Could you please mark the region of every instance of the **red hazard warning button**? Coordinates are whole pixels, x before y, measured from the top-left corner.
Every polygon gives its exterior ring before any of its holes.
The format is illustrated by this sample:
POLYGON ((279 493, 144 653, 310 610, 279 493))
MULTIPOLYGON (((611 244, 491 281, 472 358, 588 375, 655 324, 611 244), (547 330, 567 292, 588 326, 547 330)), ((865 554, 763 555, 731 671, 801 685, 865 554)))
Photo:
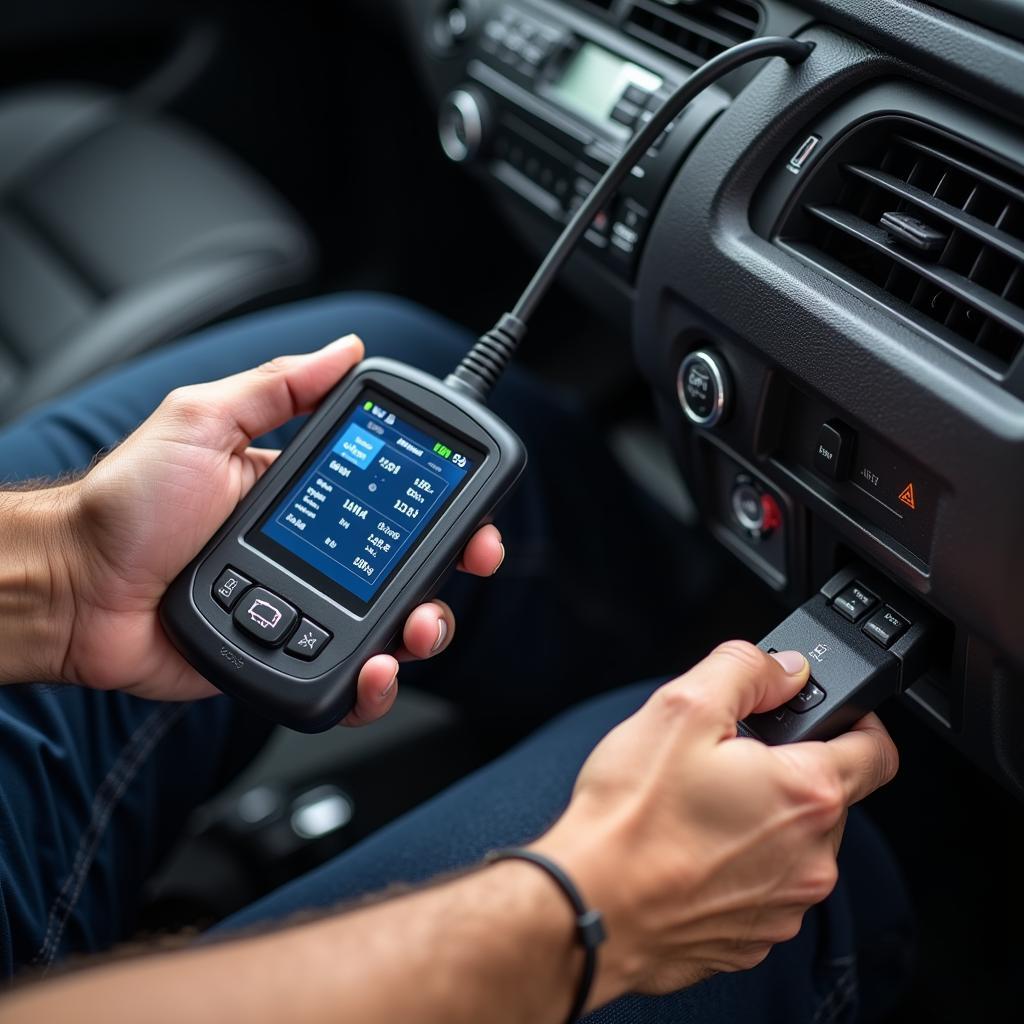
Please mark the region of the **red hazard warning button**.
POLYGON ((916 500, 913 482, 909 482, 901 492, 898 497, 899 501, 912 510, 916 510, 916 500))

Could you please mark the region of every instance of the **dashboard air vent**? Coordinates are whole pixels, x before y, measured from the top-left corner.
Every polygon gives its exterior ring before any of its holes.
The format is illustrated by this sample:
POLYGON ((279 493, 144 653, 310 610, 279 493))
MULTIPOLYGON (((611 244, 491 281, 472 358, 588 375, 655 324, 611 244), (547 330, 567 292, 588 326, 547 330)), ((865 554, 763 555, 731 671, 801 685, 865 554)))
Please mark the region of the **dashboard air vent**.
POLYGON ((661 48, 693 65, 700 65, 728 48, 756 36, 761 17, 760 8, 749 0, 703 0, 670 6, 655 0, 636 0, 627 17, 627 27, 632 34, 646 42, 661 48))
POLYGON ((576 6, 591 12, 596 10, 601 12, 617 21, 620 7, 621 8, 623 0, 569 0, 576 6))
POLYGON ((851 134, 822 161, 781 226, 778 242, 997 371, 1004 373, 1024 346, 1024 174, 973 145, 936 128, 900 116, 873 120, 851 134))

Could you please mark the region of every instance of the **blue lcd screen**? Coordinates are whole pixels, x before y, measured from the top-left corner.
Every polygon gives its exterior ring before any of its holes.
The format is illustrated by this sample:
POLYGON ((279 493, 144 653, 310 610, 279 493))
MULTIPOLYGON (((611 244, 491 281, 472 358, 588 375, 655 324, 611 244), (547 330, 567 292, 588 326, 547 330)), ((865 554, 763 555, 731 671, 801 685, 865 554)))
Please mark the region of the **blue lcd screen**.
MULTIPOLYGON (((262 519, 257 532, 355 597, 356 602, 344 602, 358 612, 364 609, 478 467, 481 454, 379 394, 363 393, 327 444, 323 446, 291 484, 285 498, 262 519)), ((251 535, 259 548, 267 548, 251 535)))

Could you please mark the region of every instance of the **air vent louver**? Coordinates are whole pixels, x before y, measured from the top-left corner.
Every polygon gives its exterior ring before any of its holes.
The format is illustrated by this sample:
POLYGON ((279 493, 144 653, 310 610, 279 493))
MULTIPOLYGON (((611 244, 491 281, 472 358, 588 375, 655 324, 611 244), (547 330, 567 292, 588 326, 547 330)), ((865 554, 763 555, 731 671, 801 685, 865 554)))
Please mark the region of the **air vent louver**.
POLYGON ((618 22, 622 4, 625 0, 567 0, 573 5, 591 14, 598 13, 605 17, 618 22))
POLYGON ((1024 346, 1024 174, 941 130, 903 118, 883 118, 862 127, 825 159, 778 235, 780 242, 998 372, 1005 372, 1024 346), (879 225, 887 213, 908 215, 938 243, 929 249, 879 225))
POLYGON ((655 0, 637 0, 627 17, 627 28, 635 36, 697 66, 732 46, 756 36, 760 22, 760 8, 748 0, 703 0, 669 8, 655 0))

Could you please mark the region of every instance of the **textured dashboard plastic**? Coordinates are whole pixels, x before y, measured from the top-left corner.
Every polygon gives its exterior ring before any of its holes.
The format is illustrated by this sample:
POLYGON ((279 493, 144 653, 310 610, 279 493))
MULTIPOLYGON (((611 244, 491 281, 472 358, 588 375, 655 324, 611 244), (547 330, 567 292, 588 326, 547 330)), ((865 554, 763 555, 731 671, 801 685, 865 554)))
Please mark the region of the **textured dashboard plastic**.
MULTIPOLYGON (((811 126, 828 111, 881 81, 915 84, 993 117, 1018 134, 1024 114, 1024 45, 983 25, 1000 1, 945 0, 945 6, 960 6, 965 18, 917 0, 800 0, 787 9, 806 12, 807 36, 819 46, 799 70, 770 61, 696 143, 663 200, 642 255, 633 296, 624 285, 613 286, 581 257, 568 268, 567 279, 610 316, 633 298, 632 322, 636 360, 652 387, 666 433, 717 537, 732 537, 741 556, 743 540, 714 513, 723 505, 714 467, 735 466, 761 474, 785 511, 786 565, 769 580, 795 607, 846 561, 858 556, 931 606, 946 623, 948 655, 945 671, 912 687, 906 696, 948 739, 1024 794, 1024 756, 1019 751, 1019 724, 1024 712, 1024 607, 1019 582, 1024 574, 1024 404, 942 345, 758 235, 749 223, 752 203, 774 170, 784 166, 811 126), (778 456, 787 405, 795 392, 807 394, 926 469, 938 493, 927 543, 910 553, 836 498, 836 490, 778 456), (732 418, 703 438, 685 423, 674 394, 674 377, 685 352, 709 345, 720 351, 737 386, 732 418)), ((433 59, 420 42, 424 21, 441 1, 401 0, 427 82, 438 95, 459 84, 462 61, 433 59)), ((523 228, 540 245, 551 239, 544 223, 523 215, 523 228)), ((783 5, 763 0, 769 18, 783 5)))
MULTIPOLYGON (((693 466, 692 437, 676 405, 672 385, 680 357, 695 345, 715 344, 730 364, 737 387, 733 420, 716 430, 716 442, 739 454, 811 513, 813 530, 833 535, 832 558, 843 548, 868 559, 907 589, 925 597, 955 627, 964 659, 952 668, 954 687, 964 686, 963 731, 973 733, 968 749, 988 765, 1018 781, 1024 774, 1013 756, 994 766, 993 751, 1007 746, 1009 724, 995 719, 992 665, 1002 665, 1002 678, 1019 687, 1024 654, 1020 581, 1024 572, 1024 475, 1024 405, 936 343, 757 236, 749 221, 751 203, 766 175, 786 161, 806 135, 806 126, 833 104, 881 77, 939 84, 927 73, 831 28, 817 27, 805 35, 819 44, 811 58, 797 70, 770 63, 695 147, 668 193, 651 234, 639 271, 634 319, 636 356, 656 392, 669 434, 685 467, 693 466), (842 412, 850 425, 876 433, 906 455, 923 463, 942 487, 930 549, 914 560, 830 498, 828 488, 788 473, 769 459, 785 409, 777 407, 781 380, 794 382, 842 412)), ((960 37, 941 87, 988 98, 996 94, 984 71, 1000 63, 1003 93, 1012 68, 1024 58, 1024 47, 986 43, 982 29, 960 37), (972 64, 976 48, 992 47, 972 64)), ((835 565, 803 562, 790 567, 790 599, 796 602, 835 565)), ((865 18, 870 9, 907 7, 899 4, 863 4, 865 18)), ((921 39, 910 33, 906 50, 913 51, 921 39)), ((1024 73, 1010 87, 1024 93, 1024 73)))

